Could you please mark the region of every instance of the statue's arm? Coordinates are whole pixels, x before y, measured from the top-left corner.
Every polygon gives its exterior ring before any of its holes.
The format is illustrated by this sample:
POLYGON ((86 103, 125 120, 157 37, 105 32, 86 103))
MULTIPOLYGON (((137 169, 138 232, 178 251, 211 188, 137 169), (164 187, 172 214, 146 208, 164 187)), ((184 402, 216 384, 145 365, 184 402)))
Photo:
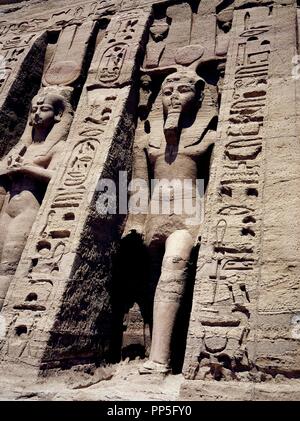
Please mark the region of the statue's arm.
POLYGON ((2 210, 8 190, 9 178, 8 176, 10 172, 9 167, 14 161, 14 159, 16 159, 21 156, 21 155, 26 149, 24 142, 20 141, 18 144, 13 147, 11 151, 0 160, 0 212, 2 210))
POLYGON ((20 168, 20 172, 32 176, 38 180, 48 183, 51 179, 54 173, 54 171, 52 170, 46 169, 42 167, 31 165, 27 165, 27 164, 20 168))
POLYGON ((9 168, 6 173, 9 175, 12 175, 16 173, 22 173, 33 177, 39 181, 44 182, 48 184, 54 174, 57 167, 58 163, 61 159, 62 149, 64 142, 60 141, 49 153, 44 159, 45 162, 49 162, 46 168, 39 164, 34 162, 27 162, 21 159, 20 162, 15 162, 13 166, 9 168))
POLYGON ((22 157, 25 153, 27 149, 27 147, 25 143, 21 141, 10 150, 8 154, 3 157, 0 161, 0 177, 3 176, 8 175, 12 172, 15 172, 12 170, 16 167, 14 166, 19 166, 19 165, 23 158, 22 157))
MULTIPOLYGON (((24 172, 29 174, 44 182, 49 182, 55 173, 60 163, 62 158, 63 150, 65 143, 64 141, 59 141, 55 146, 51 152, 50 150, 48 158, 49 162, 47 168, 43 168, 42 166, 34 164, 33 165, 29 164, 24 164, 24 172)), ((47 156, 45 160, 47 161, 47 156)))
POLYGON ((149 173, 147 152, 146 143, 134 146, 133 157, 133 162, 132 179, 130 185, 133 189, 129 191, 128 212, 128 216, 123 235, 123 238, 130 234, 137 234, 143 237, 145 222, 148 210, 149 202, 149 173), (138 203, 138 207, 135 206, 136 201, 133 197, 137 195, 143 198, 143 201, 138 203))

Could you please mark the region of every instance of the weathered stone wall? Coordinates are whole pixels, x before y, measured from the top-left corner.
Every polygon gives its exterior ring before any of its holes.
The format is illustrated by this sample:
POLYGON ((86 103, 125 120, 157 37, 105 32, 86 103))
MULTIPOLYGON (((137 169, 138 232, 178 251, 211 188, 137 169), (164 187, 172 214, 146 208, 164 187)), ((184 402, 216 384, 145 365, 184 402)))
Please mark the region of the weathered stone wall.
POLYGON ((299 196, 293 180, 299 170, 296 118, 296 82, 291 76, 291 65, 295 51, 296 29, 293 24, 296 16, 295 5, 284 8, 276 5, 272 9, 266 8, 235 10, 221 105, 218 140, 216 144, 214 181, 211 185, 213 198, 209 195, 206 227, 199 258, 199 268, 196 280, 185 371, 187 378, 202 379, 212 376, 220 380, 231 377, 232 363, 234 367, 234 378, 257 377, 258 381, 271 380, 279 374, 290 378, 299 376, 299 344, 294 329, 295 319, 299 313, 298 229, 288 217, 299 209, 299 196), (214 359, 215 372, 209 372, 207 366, 209 359, 214 359), (278 37, 278 32, 285 33, 285 37, 278 37), (278 88, 284 80, 284 89, 278 88), (287 167, 282 167, 283 162, 288 163, 287 167))

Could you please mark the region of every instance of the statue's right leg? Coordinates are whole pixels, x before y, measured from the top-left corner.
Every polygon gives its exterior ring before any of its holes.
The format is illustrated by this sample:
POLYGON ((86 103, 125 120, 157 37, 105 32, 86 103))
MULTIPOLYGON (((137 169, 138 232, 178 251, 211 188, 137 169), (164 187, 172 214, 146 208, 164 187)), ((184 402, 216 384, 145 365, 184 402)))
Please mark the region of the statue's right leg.
MULTIPOLYGON (((5 203, 5 201, 7 193, 6 189, 2 182, 0 180, 0 215, 1 213, 1 212, 5 203)), ((1 220, 1 216, 0 218, 1 220)), ((1 225, 1 221, 0 223, 1 225)))
POLYGON ((29 234, 37 213, 37 209, 30 209, 19 214, 13 218, 10 218, 8 225, 6 227, 6 233, 2 249, 0 265, 0 309, 1 309, 11 281, 16 270, 27 240, 29 234))
POLYGON ((7 282, 10 282, 9 281, 5 272, 5 268, 2 268, 1 262, 2 260, 2 255, 5 244, 7 237, 8 229, 12 220, 12 219, 3 209, 0 215, 0 309, 1 311, 3 305, 7 290, 7 282))

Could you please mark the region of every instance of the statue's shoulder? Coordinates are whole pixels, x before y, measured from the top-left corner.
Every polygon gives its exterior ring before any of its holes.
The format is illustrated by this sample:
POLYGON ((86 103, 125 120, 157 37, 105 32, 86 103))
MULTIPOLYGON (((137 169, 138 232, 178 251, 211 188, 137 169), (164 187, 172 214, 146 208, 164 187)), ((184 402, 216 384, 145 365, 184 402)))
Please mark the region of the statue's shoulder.
POLYGON ((59 140, 59 141, 50 146, 49 151, 50 154, 52 155, 63 152, 66 150, 66 142, 62 140, 59 140))

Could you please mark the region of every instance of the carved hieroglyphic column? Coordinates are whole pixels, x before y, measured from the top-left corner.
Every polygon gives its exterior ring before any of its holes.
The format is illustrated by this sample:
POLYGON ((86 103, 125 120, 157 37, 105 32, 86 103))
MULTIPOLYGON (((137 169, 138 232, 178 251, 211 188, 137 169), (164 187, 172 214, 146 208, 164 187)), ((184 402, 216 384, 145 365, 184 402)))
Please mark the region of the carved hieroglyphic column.
POLYGON ((112 19, 102 40, 96 49, 66 145, 67 152, 60 169, 50 185, 7 296, 2 314, 5 318, 8 327, 5 340, 2 344, 2 356, 6 361, 25 362, 35 366, 49 367, 62 359, 94 356, 102 345, 101 336, 105 336, 105 317, 109 299, 104 280, 110 277, 102 272, 108 266, 112 254, 111 247, 113 230, 109 225, 101 224, 101 215, 97 215, 95 207, 96 189, 99 177, 112 177, 120 169, 126 169, 125 157, 130 153, 130 129, 121 131, 122 125, 132 125, 132 118, 123 112, 132 106, 127 102, 132 90, 131 85, 144 32, 149 16, 147 11, 123 12, 112 19), (103 320, 98 319, 104 313, 103 320))
MULTIPOLYGON (((299 340, 292 334, 292 321, 299 312, 300 307, 299 284, 299 224, 291 222, 290 218, 297 219, 300 198, 296 180, 300 171, 299 157, 300 149, 296 131, 295 82, 292 78, 292 61, 296 39, 295 21, 296 13, 295 5, 284 7, 280 6, 235 10, 222 97, 219 126, 211 182, 207 201, 206 218, 199 258, 184 370, 185 377, 189 380, 206 380, 207 389, 188 380, 182 389, 182 396, 196 399, 217 397, 218 393, 224 398, 231 391, 222 380, 271 381, 279 373, 289 377, 300 370, 299 340), (209 380, 222 381, 217 383, 209 380)), ((243 388, 240 393, 246 398, 251 398, 251 389, 243 388)))

